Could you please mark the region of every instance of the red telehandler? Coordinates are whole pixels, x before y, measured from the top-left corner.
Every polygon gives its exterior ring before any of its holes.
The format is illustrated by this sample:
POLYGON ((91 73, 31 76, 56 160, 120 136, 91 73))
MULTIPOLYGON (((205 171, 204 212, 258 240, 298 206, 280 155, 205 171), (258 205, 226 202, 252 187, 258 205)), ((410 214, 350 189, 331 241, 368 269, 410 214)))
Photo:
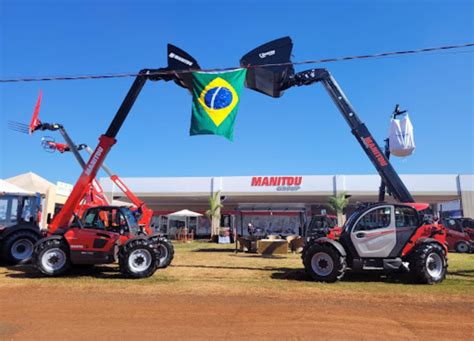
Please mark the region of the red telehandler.
POLYGON ((388 191, 401 204, 387 203, 362 203, 346 221, 338 241, 325 237, 310 238, 305 245, 302 255, 303 264, 308 274, 316 281, 334 282, 342 278, 347 269, 358 270, 406 271, 411 273, 418 282, 431 284, 443 282, 447 268, 447 259, 446 232, 444 227, 429 221, 423 211, 429 208, 428 204, 417 204, 365 125, 359 118, 342 90, 327 69, 314 69, 295 73, 290 58, 293 45, 289 36, 269 42, 253 50, 240 59, 241 67, 247 67, 246 83, 247 87, 273 97, 282 97, 283 91, 294 86, 301 86, 322 83, 346 121, 356 139, 380 175, 388 191))
MULTIPOLYGON (((108 174, 110 178, 127 197, 131 201, 134 206, 132 212, 139 217, 138 223, 140 227, 146 235, 150 235, 154 234, 152 220, 154 212, 128 188, 122 180, 104 163, 101 168, 108 174)), ((158 268, 165 268, 170 265, 174 257, 174 248, 171 242, 163 236, 157 240, 159 249, 158 268)), ((55 142, 55 141, 44 137, 42 143, 45 149, 52 152, 57 151, 61 153, 70 152, 75 148, 77 151, 85 150, 90 154, 92 154, 92 150, 85 144, 79 144, 72 148, 68 144, 55 142)), ((63 126, 58 124, 52 124, 54 128, 48 130, 52 130, 56 128, 61 131, 62 135, 68 135, 63 126)), ((99 189, 91 189, 91 193, 96 193, 99 191, 103 196, 103 190, 96 180, 96 183, 99 189)), ((101 206, 100 202, 97 206, 101 206)))
MULTIPOLYGON (((158 81, 162 80, 167 81, 173 80, 180 86, 188 88, 190 73, 179 74, 174 71, 194 69, 199 69, 197 62, 187 53, 172 45, 168 45, 168 67, 159 69, 143 69, 137 75, 129 91, 105 133, 100 136, 98 144, 88 161, 84 166, 81 174, 62 209, 54 217, 49 225, 48 236, 38 241, 35 246, 33 256, 33 262, 42 273, 49 276, 57 276, 66 273, 72 265, 112 263, 118 261, 120 270, 123 275, 133 278, 141 278, 151 276, 156 271, 159 254, 158 241, 161 237, 157 235, 141 236, 138 224, 132 212, 121 207, 107 206, 90 207, 84 214, 82 219, 74 219, 76 210, 89 190, 109 151, 116 142, 116 137, 120 129, 147 80, 158 81)), ((33 132, 40 123, 36 111, 29 127, 29 133, 33 132)), ((69 145, 74 145, 71 141, 67 141, 69 145)), ((72 152, 79 152, 73 147, 72 152)))

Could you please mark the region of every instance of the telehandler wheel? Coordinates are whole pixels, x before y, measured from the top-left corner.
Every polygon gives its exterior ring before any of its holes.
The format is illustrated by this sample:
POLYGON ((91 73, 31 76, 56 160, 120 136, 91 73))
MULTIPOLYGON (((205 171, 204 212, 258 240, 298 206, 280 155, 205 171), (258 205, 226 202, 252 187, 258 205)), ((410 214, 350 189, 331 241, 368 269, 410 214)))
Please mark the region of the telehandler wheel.
POLYGON ((122 246, 119 252, 119 261, 120 271, 124 276, 132 278, 143 278, 152 276, 157 269, 157 258, 156 253, 152 246, 144 239, 139 238, 130 241, 122 246))
POLYGON ((174 257, 174 248, 171 242, 165 239, 160 239, 157 244, 158 244, 158 268, 164 268, 168 267, 171 263, 174 257))
POLYGON ((344 275, 346 268, 346 259, 332 246, 325 244, 314 243, 307 248, 304 254, 303 263, 306 271, 315 281, 326 282, 335 282, 341 279, 344 275))
POLYGON ((459 241, 459 242, 455 244, 455 248, 456 252, 461 253, 468 253, 470 251, 470 247, 468 243, 464 241, 459 241))
POLYGON ((71 265, 69 253, 69 249, 65 242, 57 239, 48 239, 43 241, 38 245, 35 246, 35 250, 33 256, 33 262, 38 269, 44 274, 48 276, 59 276, 64 274, 70 269, 71 265))
POLYGON ((410 269, 415 281, 424 284, 432 284, 441 283, 445 278, 447 270, 447 260, 445 252, 441 245, 434 243, 420 244, 414 251, 410 260, 410 269))
POLYGON ((12 264, 22 264, 26 263, 30 261, 33 253, 34 248, 34 244, 39 240, 39 236, 33 232, 24 230, 13 233, 5 239, 2 248, 2 258, 6 260, 7 263, 12 264))

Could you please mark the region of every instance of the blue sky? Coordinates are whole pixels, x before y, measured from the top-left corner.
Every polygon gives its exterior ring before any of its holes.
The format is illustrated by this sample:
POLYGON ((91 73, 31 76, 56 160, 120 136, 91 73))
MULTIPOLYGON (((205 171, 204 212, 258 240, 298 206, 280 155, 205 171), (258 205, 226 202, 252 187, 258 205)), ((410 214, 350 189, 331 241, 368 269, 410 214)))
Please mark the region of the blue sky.
MULTIPOLYGON (((0 17, 1 78, 22 76, 65 75, 129 72, 166 66, 166 44, 170 42, 186 50, 197 59, 203 68, 236 66, 242 55, 258 45, 289 34, 294 42, 293 61, 454 44, 474 41, 474 7, 472 1, 130 1, 22 1, 2 0, 0 17)), ((375 171, 321 85, 289 89, 281 99, 273 99, 247 89, 243 91, 232 143, 219 136, 189 136, 192 96, 172 83, 148 82, 122 129, 106 163, 121 176, 201 176, 270 174, 293 175, 318 174, 371 174, 375 171)), ((398 173, 474 173, 474 106, 473 53, 471 52, 455 52, 325 64, 335 77, 379 143, 387 136, 390 113, 396 103, 409 110, 414 125, 417 149, 414 155, 405 159, 392 159, 398 173)), ((32 170, 51 181, 75 182, 80 171, 72 155, 48 154, 40 147, 41 133, 29 137, 7 129, 7 120, 29 122, 39 89, 43 89, 42 120, 63 123, 75 141, 95 146, 99 135, 104 133, 134 79, 122 79, 0 84, 0 179, 32 170)), ((314 66, 301 66, 297 72, 314 66)))

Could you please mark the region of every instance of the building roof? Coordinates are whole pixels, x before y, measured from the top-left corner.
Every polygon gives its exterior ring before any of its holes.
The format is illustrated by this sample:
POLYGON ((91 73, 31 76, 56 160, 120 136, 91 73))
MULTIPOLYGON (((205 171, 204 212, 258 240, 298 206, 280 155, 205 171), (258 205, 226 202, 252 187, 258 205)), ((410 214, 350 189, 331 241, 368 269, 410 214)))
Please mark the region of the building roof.
POLYGON ((0 179, 0 194, 34 194, 34 192, 31 192, 10 183, 4 180, 0 179))
POLYGON ((22 174, 4 180, 11 184, 12 184, 29 191, 33 192, 37 192, 43 194, 47 194, 50 187, 54 187, 55 185, 47 180, 36 174, 32 172, 29 172, 22 174))

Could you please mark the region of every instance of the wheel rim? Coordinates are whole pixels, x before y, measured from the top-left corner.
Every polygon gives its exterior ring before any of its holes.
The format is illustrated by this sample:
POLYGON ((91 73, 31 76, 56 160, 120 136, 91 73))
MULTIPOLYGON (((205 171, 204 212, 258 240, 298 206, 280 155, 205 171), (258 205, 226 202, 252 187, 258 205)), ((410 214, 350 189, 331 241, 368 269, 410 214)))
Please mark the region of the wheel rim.
POLYGON ((443 269, 443 261, 440 255, 436 253, 431 253, 427 258, 426 265, 427 271, 430 276, 435 279, 440 277, 442 273, 443 269))
POLYGON ((322 252, 318 252, 313 255, 311 262, 312 270, 318 275, 323 277, 327 276, 333 271, 334 267, 334 263, 332 257, 326 253, 322 252))
POLYGON ((30 240, 26 239, 20 239, 16 241, 12 244, 11 251, 11 256, 17 260, 23 260, 28 258, 32 256, 34 246, 32 242, 30 240))
POLYGON ((43 254, 41 261, 42 261, 43 268, 49 272, 52 272, 57 271, 61 269, 65 266, 67 257, 64 251, 58 248, 54 248, 47 251, 43 254))
POLYGON ((461 253, 466 253, 468 250, 468 245, 465 243, 459 243, 457 247, 457 251, 461 253))
POLYGON ((168 250, 166 246, 162 244, 160 244, 159 247, 160 256, 159 261, 160 259, 160 264, 167 259, 168 255, 168 250))
POLYGON ((150 252, 147 250, 143 249, 139 249, 132 252, 129 257, 128 261, 129 267, 131 271, 137 273, 137 272, 141 272, 147 270, 150 266, 152 261, 152 257, 150 252))

